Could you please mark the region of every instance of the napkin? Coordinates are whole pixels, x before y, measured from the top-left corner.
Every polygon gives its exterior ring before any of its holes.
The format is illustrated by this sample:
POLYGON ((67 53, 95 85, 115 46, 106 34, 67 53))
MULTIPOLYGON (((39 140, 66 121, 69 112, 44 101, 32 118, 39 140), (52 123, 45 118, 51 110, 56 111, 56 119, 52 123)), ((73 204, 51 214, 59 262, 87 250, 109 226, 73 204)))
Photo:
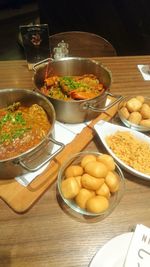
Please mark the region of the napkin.
MULTIPOLYGON (((54 126, 55 138, 57 141, 61 142, 66 145, 72 141, 78 133, 80 133, 85 126, 91 122, 86 123, 72 124, 66 124, 56 121, 54 126)), ((15 178, 15 180, 25 187, 29 185, 35 178, 45 170, 49 163, 47 163, 39 170, 35 172, 24 174, 15 178)), ((55 144, 52 150, 52 153, 56 151, 58 148, 57 144, 56 146, 55 144)))
POLYGON ((137 65, 138 68, 140 72, 141 73, 144 80, 150 80, 150 65, 137 65))
POLYGON ((150 228, 140 224, 141 225, 137 225, 135 231, 131 240, 123 267, 150 267, 150 228))

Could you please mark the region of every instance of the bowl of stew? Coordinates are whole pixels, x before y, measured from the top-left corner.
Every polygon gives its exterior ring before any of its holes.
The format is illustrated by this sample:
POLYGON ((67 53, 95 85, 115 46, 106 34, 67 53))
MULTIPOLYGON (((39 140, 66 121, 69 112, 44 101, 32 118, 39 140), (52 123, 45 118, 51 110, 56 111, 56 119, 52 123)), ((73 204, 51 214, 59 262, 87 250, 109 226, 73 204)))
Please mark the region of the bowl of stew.
POLYGON ((47 59, 36 64, 35 64, 33 68, 35 73, 33 79, 37 91, 43 94, 50 100, 54 107, 56 114, 56 120, 67 123, 79 123, 90 120, 96 117, 100 113, 105 111, 109 108, 114 105, 120 100, 120 96, 108 105, 106 106, 107 95, 110 95, 110 89, 112 81, 112 75, 110 70, 103 66, 100 62, 93 60, 85 58, 75 57, 67 57, 59 59, 47 59))
MULTIPOLYGON (((30 90, 22 89, 4 89, 0 91, 0 167, 1 171, 0 174, 0 178, 12 178, 27 172, 35 172, 48 162, 53 156, 52 152, 53 144, 55 143, 53 130, 55 121, 55 111, 51 103, 47 99, 47 98, 36 92, 30 90)), ((63 144, 60 147, 61 150, 63 148, 63 144)))

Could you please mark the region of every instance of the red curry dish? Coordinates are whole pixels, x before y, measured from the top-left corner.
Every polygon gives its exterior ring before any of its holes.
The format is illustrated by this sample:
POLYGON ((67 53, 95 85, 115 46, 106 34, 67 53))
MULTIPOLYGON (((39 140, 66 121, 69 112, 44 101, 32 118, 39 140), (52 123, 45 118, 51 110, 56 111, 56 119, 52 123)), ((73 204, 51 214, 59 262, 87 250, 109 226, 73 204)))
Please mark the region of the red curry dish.
POLYGON ((22 106, 20 102, 18 102, 6 108, 1 108, 0 111, 0 160, 12 158, 17 156, 31 149, 37 145, 42 141, 49 131, 51 126, 50 122, 48 118, 47 114, 43 108, 37 104, 34 104, 29 107, 25 106, 22 106))
POLYGON ((83 100, 93 98, 98 96, 102 94, 104 90, 104 86, 103 85, 95 75, 91 74, 84 74, 86 75, 78 76, 53 76, 49 77, 44 80, 44 86, 41 88, 41 92, 47 96, 58 99, 67 100, 65 101, 74 100, 83 100))

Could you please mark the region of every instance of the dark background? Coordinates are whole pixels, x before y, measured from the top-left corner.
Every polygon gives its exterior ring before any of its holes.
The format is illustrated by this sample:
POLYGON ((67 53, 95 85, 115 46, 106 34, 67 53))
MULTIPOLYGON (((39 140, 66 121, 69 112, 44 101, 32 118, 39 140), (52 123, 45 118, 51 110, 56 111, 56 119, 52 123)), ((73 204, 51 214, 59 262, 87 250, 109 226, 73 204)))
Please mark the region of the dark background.
POLYGON ((109 0, 105 1, 97 0, 78 0, 74 1, 70 0, 62 0, 58 1, 44 0, 33 1, 25 0, 24 1, 2 0, 0 3, 0 33, 1 37, 0 46, 0 60, 13 59, 19 59, 24 58, 24 52, 22 46, 20 45, 19 32, 19 25, 34 23, 48 23, 50 34, 66 31, 71 31, 75 30, 92 32, 102 36, 112 43, 116 50, 118 55, 124 56, 129 55, 145 55, 150 54, 150 18, 149 14, 150 10, 150 1, 146 0, 109 0))

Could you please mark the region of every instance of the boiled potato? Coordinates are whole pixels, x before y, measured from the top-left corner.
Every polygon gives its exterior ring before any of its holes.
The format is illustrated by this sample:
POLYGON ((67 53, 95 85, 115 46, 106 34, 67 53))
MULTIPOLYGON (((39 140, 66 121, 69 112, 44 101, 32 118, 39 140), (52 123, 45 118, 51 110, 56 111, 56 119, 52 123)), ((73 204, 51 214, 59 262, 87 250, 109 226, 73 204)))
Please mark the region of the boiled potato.
POLYGON ((121 114, 125 119, 128 119, 130 114, 127 108, 126 107, 123 107, 119 110, 121 114))
POLYGON ((95 195, 95 192, 93 191, 87 190, 89 189, 82 188, 79 192, 77 196, 75 197, 75 201, 78 206, 83 209, 87 208, 86 207, 86 203, 88 199, 95 195))
POLYGON ((122 114, 122 116, 124 111, 124 117, 129 121, 132 123, 139 125, 141 125, 149 127, 149 121, 146 121, 150 119, 150 105, 146 103, 145 102, 145 98, 143 96, 139 95, 135 97, 134 97, 127 101, 126 107, 129 113, 129 115, 127 118, 127 110, 126 112, 125 107, 123 107, 122 114))
POLYGON ((112 171, 110 170, 115 170, 115 164, 114 160, 111 156, 106 154, 103 154, 97 157, 97 161, 98 161, 103 163, 107 166, 108 170, 112 171))
POLYGON ((119 175, 115 171, 115 164, 114 160, 111 155, 106 154, 102 154, 98 156, 96 155, 88 154, 82 158, 78 164, 74 164, 67 167, 65 171, 65 179, 61 183, 61 190, 64 197, 71 200, 75 201, 77 205, 81 208, 94 213, 99 213, 105 211, 109 206, 109 199, 112 193, 116 192, 119 188, 119 183, 120 179, 119 175))
POLYGON ((140 95, 135 97, 143 104, 145 100, 143 96, 140 95))
POLYGON ((140 111, 143 119, 150 119, 150 106, 149 105, 145 103, 146 104, 143 104, 140 111))
POLYGON ((108 199, 109 199, 111 195, 110 190, 106 183, 104 182, 100 187, 97 191, 96 189, 96 194, 99 195, 106 197, 108 199))
POLYGON ((119 176, 115 171, 113 172, 109 171, 111 172, 108 172, 107 177, 106 175, 105 181, 110 190, 110 192, 114 193, 114 192, 118 191, 120 182, 120 180, 119 176))
POLYGON ((131 123, 138 124, 139 124, 142 118, 142 116, 140 112, 134 111, 136 112, 132 112, 129 116, 128 119, 131 123))
POLYGON ((66 178, 70 177, 81 176, 83 173, 83 168, 81 166, 77 165, 72 165, 68 167, 65 171, 65 176, 66 178))
POLYGON ((86 173, 97 178, 103 178, 107 175, 108 171, 108 169, 105 164, 101 163, 103 162, 94 161, 96 162, 92 161, 94 162, 90 162, 86 164, 84 168, 86 173))
POLYGON ((144 119, 140 121, 140 124, 141 126, 150 127, 150 119, 144 119))
POLYGON ((122 107, 126 107, 127 103, 127 101, 123 101, 122 103, 122 107))
POLYGON ((80 189, 79 185, 77 181, 74 177, 70 177, 70 178, 63 180, 61 186, 62 193, 64 197, 68 199, 72 199, 79 193, 80 189))
POLYGON ((92 155, 89 154, 89 155, 84 156, 81 161, 81 166, 84 168, 87 163, 92 161, 96 161, 96 156, 92 155))
POLYGON ((127 108, 129 112, 138 111, 139 111, 142 106, 142 103, 136 98, 131 98, 131 99, 127 101, 127 108))
MULTIPOLYGON (((81 177, 83 176, 76 176, 74 177, 78 183, 80 188, 82 187, 81 181, 81 177)), ((67 179, 68 179, 68 178, 67 177, 67 179)))
POLYGON ((90 175, 85 173, 85 174, 82 175, 81 179, 81 183, 84 188, 92 190, 97 190, 104 182, 104 178, 96 178, 90 175))
POLYGON ((91 198, 87 200, 86 205, 86 209, 91 212, 95 213, 99 213, 104 211, 108 209, 109 205, 109 203, 108 199, 102 196, 95 196, 91 197, 91 198))

